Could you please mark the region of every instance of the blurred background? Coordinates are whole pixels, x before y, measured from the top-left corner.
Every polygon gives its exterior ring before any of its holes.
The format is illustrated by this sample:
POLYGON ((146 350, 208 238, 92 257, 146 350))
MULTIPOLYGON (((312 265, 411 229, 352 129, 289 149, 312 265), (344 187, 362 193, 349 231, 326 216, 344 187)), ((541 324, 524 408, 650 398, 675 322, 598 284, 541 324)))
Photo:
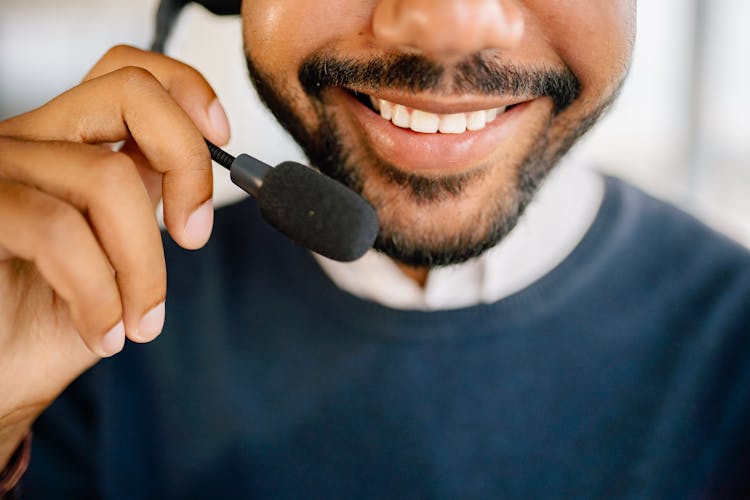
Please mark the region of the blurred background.
MULTIPOLYGON (((639 31, 632 71, 620 99, 608 115, 573 152, 576 159, 626 179, 652 193, 672 201, 750 247, 750 33, 750 3, 746 0, 662 0, 639 2, 639 31)), ((0 119, 36 107, 78 82, 108 47, 122 42, 148 49, 152 38, 157 0, 2 0, 0 7, 0 119)), ((223 103, 234 102, 230 96, 250 91, 241 52, 239 19, 214 16, 197 6, 190 6, 181 16, 176 30, 167 45, 167 52, 198 67, 214 85, 223 103)), ((229 151, 240 152, 239 137, 251 143, 244 147, 270 163, 301 157, 297 148, 277 130, 269 130, 266 110, 244 108, 241 99, 227 109, 234 133, 229 151)), ((217 172, 217 199, 228 200, 238 195, 222 172, 217 172)))

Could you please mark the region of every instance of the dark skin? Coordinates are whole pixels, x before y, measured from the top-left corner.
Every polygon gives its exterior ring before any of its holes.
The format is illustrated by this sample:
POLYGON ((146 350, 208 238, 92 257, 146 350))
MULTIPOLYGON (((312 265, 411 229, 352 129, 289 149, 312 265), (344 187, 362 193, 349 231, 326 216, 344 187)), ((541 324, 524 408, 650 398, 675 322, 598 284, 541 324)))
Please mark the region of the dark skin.
MULTIPOLYGON (((438 245, 456 239, 457 235, 481 237, 498 214, 512 209, 518 188, 519 171, 531 164, 525 160, 544 137, 542 155, 552 158, 571 133, 615 93, 627 70, 634 36, 635 0, 566 0, 555 2, 539 0, 256 0, 243 4, 244 35, 249 59, 267 75, 272 89, 285 101, 312 138, 321 127, 320 116, 325 115, 342 131, 338 139, 352 157, 365 196, 376 205, 382 225, 394 235, 418 246, 438 245), (442 91, 411 93, 385 87, 366 89, 378 97, 435 114, 466 114, 527 100, 521 112, 506 115, 505 125, 492 125, 463 136, 411 135, 352 102, 343 92, 327 91, 316 106, 297 80, 301 62, 316 52, 368 61, 387 52, 417 54, 448 69, 475 52, 522 67, 568 69, 581 82, 581 94, 562 112, 555 116, 551 98, 442 91), (376 160, 385 160, 399 172, 437 180, 481 170, 482 176, 471 176, 457 195, 420 203, 407 190, 389 181, 376 160)), ((161 332, 167 279, 163 251, 153 207, 162 198, 167 229, 177 243, 188 249, 200 248, 209 238, 213 214, 206 202, 212 197, 211 163, 202 136, 221 146, 229 139, 228 124, 212 89, 196 71, 167 57, 119 46, 106 54, 79 85, 38 109, 0 123, 0 319, 0 466, 4 465, 38 416, 77 376, 101 359, 121 350, 126 336, 136 342, 149 342, 161 332), (114 153, 98 144, 127 141, 122 151, 114 153)), ((402 264, 403 272, 422 285, 429 268, 402 264)))
MULTIPOLYGON (((346 168, 361 182, 360 192, 375 205, 382 225, 391 240, 406 241, 410 248, 439 248, 458 240, 464 244, 480 244, 500 218, 516 219, 522 202, 520 181, 523 172, 555 158, 578 133, 579 124, 592 120, 614 96, 626 73, 634 40, 635 0, 610 1, 578 0, 559 2, 506 0, 442 1, 427 0, 354 2, 335 0, 321 2, 257 0, 243 3, 244 35, 247 56, 256 77, 294 117, 295 127, 301 126, 310 149, 332 128, 336 130, 334 141, 341 144, 349 160, 346 168), (379 128, 377 116, 370 121, 359 102, 349 98, 346 87, 325 87, 319 100, 305 93, 297 77, 300 66, 312 56, 327 55, 334 61, 349 58, 363 63, 380 60, 392 53, 417 55, 445 69, 447 84, 434 90, 411 92, 395 86, 360 83, 353 89, 374 97, 437 114, 460 113, 522 103, 524 108, 500 118, 508 123, 462 134, 411 133, 392 125, 379 128), (507 93, 488 94, 477 88, 457 92, 449 90, 450 76, 455 67, 475 54, 525 70, 546 69, 571 72, 582 86, 579 97, 557 116, 550 97, 507 93), (403 185, 390 181, 391 171, 432 180, 469 176, 458 194, 429 202, 408 196, 403 185)), ((396 250, 390 253, 405 274, 423 286, 429 272, 428 262, 415 262, 396 250)))

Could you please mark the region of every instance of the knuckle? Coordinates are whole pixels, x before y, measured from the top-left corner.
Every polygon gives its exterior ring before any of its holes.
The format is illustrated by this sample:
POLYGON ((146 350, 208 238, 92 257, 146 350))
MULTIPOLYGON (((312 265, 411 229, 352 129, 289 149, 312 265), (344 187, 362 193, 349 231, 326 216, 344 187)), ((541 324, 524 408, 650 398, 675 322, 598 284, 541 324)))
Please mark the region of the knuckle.
POLYGON ((184 151, 186 165, 190 165, 190 170, 208 170, 211 166, 211 160, 210 153, 204 142, 202 140, 186 147, 184 151))
POLYGON ((84 218, 82 214, 72 206, 62 202, 54 201, 50 200, 37 204, 37 214, 41 223, 41 227, 37 234, 44 246, 50 248, 63 248, 68 247, 70 242, 79 239, 83 231, 87 226, 84 218))
POLYGON ((107 152, 100 157, 96 159, 94 164, 90 170, 95 177, 94 181, 97 182, 97 188, 106 190, 112 188, 117 188, 119 184, 129 183, 137 178, 136 166, 133 160, 124 153, 114 152, 107 152))
POLYGON ((114 72, 123 67, 131 64, 141 58, 139 55, 142 51, 135 47, 123 44, 119 44, 112 47, 105 52, 87 74, 84 78, 84 82, 95 77, 114 72))
POLYGON ((90 201, 97 206, 111 204, 116 200, 128 195, 136 190, 142 190, 142 183, 134 161, 124 153, 114 152, 108 152, 96 161, 88 171, 92 174, 88 184, 97 188, 90 191, 90 201))
POLYGON ((184 77, 202 84, 209 85, 202 73, 194 67, 180 61, 176 61, 178 69, 184 77))
POLYGON ((112 47, 102 56, 101 60, 107 60, 111 59, 116 61, 119 60, 132 58, 136 54, 141 51, 140 50, 132 46, 125 44, 117 44, 112 47))
POLYGON ((145 87, 150 88, 156 85, 160 85, 156 77, 148 69, 134 65, 129 65, 120 68, 114 72, 121 80, 126 89, 133 88, 141 88, 145 87))

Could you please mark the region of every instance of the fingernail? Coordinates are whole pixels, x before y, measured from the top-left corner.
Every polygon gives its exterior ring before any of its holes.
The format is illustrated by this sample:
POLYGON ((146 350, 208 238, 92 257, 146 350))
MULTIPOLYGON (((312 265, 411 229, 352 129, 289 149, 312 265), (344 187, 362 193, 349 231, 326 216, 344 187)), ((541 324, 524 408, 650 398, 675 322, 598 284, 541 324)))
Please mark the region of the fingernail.
POLYGON ((185 226, 185 243, 187 247, 193 249, 202 247, 208 240, 211 234, 214 214, 212 200, 209 199, 197 208, 189 217, 185 226))
POLYGON ((157 337, 161 332, 163 328, 165 319, 165 303, 161 302, 143 316, 139 324, 139 328, 137 334, 137 338, 139 341, 146 342, 150 341, 157 337))
POLYGON ((218 99, 214 99, 208 109, 208 116, 210 125, 215 135, 215 139, 222 145, 229 141, 230 135, 230 128, 226 114, 218 99))
POLYGON ((104 335, 101 341, 99 355, 103 357, 109 357, 121 351, 124 346, 125 340, 125 330, 123 321, 121 321, 104 335))

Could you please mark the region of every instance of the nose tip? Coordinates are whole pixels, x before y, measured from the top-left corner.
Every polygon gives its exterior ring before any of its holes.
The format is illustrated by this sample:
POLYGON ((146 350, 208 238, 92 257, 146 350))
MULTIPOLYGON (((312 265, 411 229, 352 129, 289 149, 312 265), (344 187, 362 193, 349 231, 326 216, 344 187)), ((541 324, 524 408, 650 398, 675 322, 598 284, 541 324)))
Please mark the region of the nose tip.
POLYGON ((522 12, 515 0, 381 0, 376 7, 373 16, 373 32, 376 39, 385 46, 417 50, 436 58, 453 58, 472 54, 484 49, 507 49, 515 47, 522 38, 524 30, 524 21, 522 12))

